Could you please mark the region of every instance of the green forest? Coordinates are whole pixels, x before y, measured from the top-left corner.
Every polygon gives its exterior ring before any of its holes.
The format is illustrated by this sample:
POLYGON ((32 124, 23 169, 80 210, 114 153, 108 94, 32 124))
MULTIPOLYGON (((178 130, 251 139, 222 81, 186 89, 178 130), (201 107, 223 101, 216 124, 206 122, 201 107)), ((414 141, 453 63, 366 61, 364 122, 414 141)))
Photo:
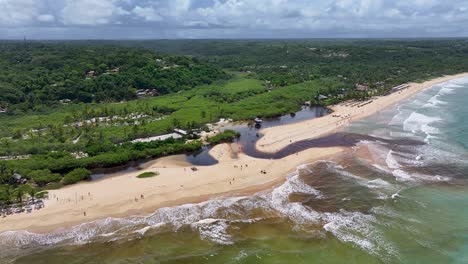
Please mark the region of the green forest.
POLYGON ((152 94, 162 95, 190 89, 203 84, 209 84, 216 80, 228 78, 226 74, 217 66, 201 62, 192 57, 162 55, 151 51, 139 48, 125 48, 114 46, 82 46, 63 44, 0 42, 0 107, 8 109, 9 113, 18 114, 30 111, 38 111, 46 106, 55 105, 65 102, 77 102, 90 103, 111 102, 136 99, 138 89, 150 89, 152 94))
MULTIPOLYGON (((349 99, 363 100, 375 95, 386 94, 394 86, 411 81, 420 81, 439 76, 468 71, 468 40, 447 39, 443 40, 192 40, 125 41, 0 41, 0 204, 18 202, 27 194, 34 195, 40 191, 89 179, 93 169, 126 164, 126 162, 200 150, 203 144, 193 132, 208 130, 206 124, 216 122, 221 118, 230 118, 234 120, 251 120, 257 117, 272 117, 295 112, 308 100, 312 104, 325 106, 349 99), (135 139, 173 133, 176 128, 190 132, 181 139, 133 143, 135 139), (364 92, 356 90, 356 84, 368 86, 364 92), (325 95, 327 99, 320 99, 320 95, 325 95)), ((230 141, 239 135, 233 131, 227 131, 204 142, 212 145, 230 141)))
POLYGON ((284 86, 327 77, 337 77, 350 84, 363 83, 367 84, 374 88, 389 87, 410 81, 424 80, 436 76, 456 73, 468 69, 468 39, 420 39, 369 40, 359 39, 301 40, 167 40, 155 41, 119 42, 118 45, 143 47, 165 53, 195 56, 206 62, 224 69, 235 71, 250 72, 255 78, 269 81, 276 86, 284 86))

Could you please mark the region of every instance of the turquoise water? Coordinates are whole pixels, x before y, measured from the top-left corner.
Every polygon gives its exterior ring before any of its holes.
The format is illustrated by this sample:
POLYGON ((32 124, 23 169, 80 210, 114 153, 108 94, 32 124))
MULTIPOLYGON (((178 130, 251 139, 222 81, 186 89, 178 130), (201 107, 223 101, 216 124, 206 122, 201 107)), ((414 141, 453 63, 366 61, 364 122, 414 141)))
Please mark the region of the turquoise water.
POLYGON ((468 263, 468 106, 465 101, 468 96, 468 79, 462 79, 435 86, 392 108, 381 112, 348 128, 348 132, 370 135, 377 139, 360 142, 351 152, 335 162, 325 161, 300 166, 295 173, 291 173, 285 183, 272 190, 246 197, 235 197, 161 209, 148 216, 101 220, 54 233, 41 235, 18 231, 0 234, 0 262, 11 263, 468 263), (407 138, 421 144, 408 144, 407 138))

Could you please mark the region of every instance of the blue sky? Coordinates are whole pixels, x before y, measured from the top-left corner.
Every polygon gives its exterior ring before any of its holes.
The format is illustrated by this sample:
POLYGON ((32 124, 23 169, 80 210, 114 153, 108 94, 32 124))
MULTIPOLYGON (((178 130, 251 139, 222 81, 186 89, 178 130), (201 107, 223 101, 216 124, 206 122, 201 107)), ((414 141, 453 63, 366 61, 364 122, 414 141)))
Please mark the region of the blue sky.
POLYGON ((5 39, 23 38, 50 39, 141 39, 166 38, 297 38, 364 37, 468 37, 468 0, 287 0, 124 0, 0 0, 0 38, 5 39))

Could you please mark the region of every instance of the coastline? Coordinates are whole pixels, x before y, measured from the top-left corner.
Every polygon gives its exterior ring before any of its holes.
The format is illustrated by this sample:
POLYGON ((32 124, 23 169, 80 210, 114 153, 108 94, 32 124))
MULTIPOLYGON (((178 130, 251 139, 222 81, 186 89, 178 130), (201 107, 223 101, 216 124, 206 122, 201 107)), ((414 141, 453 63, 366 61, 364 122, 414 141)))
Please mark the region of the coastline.
POLYGON ((321 137, 334 132, 354 121, 365 118, 393 105, 422 91, 435 85, 455 79, 467 77, 468 73, 462 73, 460 74, 445 76, 429 80, 422 83, 409 83, 409 87, 403 90, 384 96, 376 97, 369 100, 370 103, 363 102, 360 104, 343 103, 329 107, 333 112, 329 115, 311 120, 307 120, 292 124, 259 130, 263 137, 256 142, 256 147, 259 151, 267 153, 274 153, 294 142, 321 137))
POLYGON ((331 148, 311 149, 277 160, 256 159, 241 153, 237 158, 231 158, 232 148, 231 144, 222 144, 214 147, 209 153, 221 162, 212 166, 197 166, 197 171, 191 171, 192 166, 181 166, 177 164, 172 164, 172 157, 161 158, 160 161, 143 170, 126 173, 121 175, 93 182, 81 183, 49 192, 49 199, 45 201, 45 208, 28 214, 22 214, 9 216, 0 220, 0 232, 11 230, 24 230, 41 233, 55 231, 82 223, 110 217, 119 217, 149 214, 159 208, 189 203, 201 202, 212 198, 254 193, 268 189, 283 182, 286 175, 302 164, 322 159, 327 159, 344 149, 335 147, 331 148), (135 176, 147 171, 157 171, 160 175, 150 178, 139 179, 135 176), (263 169, 267 173, 260 173, 263 169))
MULTIPOLYGON (((346 150, 345 148, 316 148, 305 150, 278 160, 257 159, 240 153, 234 158, 232 154, 236 144, 223 144, 214 147, 209 153, 220 162, 212 166, 196 166, 196 172, 190 169, 195 166, 185 163, 173 156, 159 159, 143 170, 123 173, 119 176, 108 178, 93 182, 82 183, 51 191, 43 209, 27 214, 13 215, 0 220, 0 232, 11 230, 24 230, 41 233, 56 231, 79 224, 109 217, 119 217, 148 214, 159 208, 189 203, 195 203, 218 197, 249 194, 268 189, 283 182, 287 174, 295 170, 299 165, 323 159, 329 159, 346 150), (138 180, 137 175, 147 171, 158 171, 160 176, 138 180), (264 170, 266 174, 260 172, 264 170)), ((468 72, 456 75, 442 77, 421 83, 413 83, 405 90, 374 99, 368 104, 361 107, 349 106, 345 103, 331 107, 334 113, 321 118, 260 130, 264 136, 256 144, 257 149, 264 152, 275 152, 289 144, 306 139, 315 138, 334 132, 352 122, 374 114, 436 84, 459 78, 468 76, 468 72)))

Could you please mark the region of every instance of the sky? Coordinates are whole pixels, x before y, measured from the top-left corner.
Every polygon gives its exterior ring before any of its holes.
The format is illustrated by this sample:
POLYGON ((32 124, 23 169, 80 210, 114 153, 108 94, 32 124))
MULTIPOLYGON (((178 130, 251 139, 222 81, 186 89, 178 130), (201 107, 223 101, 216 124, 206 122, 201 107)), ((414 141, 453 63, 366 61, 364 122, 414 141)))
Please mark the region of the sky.
POLYGON ((11 0, 0 0, 0 39, 21 39, 25 36, 29 39, 170 39, 263 38, 403 38, 426 37, 468 37, 468 0, 238 0, 11 0))

